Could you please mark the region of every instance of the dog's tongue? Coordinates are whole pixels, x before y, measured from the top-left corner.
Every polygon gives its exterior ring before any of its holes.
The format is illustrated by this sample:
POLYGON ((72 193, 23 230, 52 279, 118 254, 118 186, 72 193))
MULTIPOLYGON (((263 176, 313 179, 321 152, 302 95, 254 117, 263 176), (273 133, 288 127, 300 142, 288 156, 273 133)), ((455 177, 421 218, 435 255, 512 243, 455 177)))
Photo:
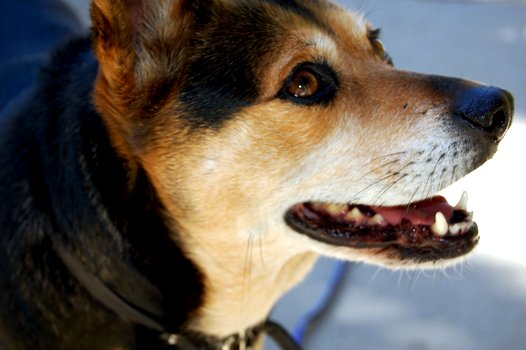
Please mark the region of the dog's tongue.
POLYGON ((454 209, 443 196, 437 196, 419 202, 415 202, 408 205, 404 205, 391 207, 379 207, 375 206, 371 207, 376 213, 381 214, 388 223, 392 225, 399 225, 404 219, 409 221, 414 225, 432 225, 435 221, 435 216, 438 211, 442 212, 448 221, 451 219, 454 209))

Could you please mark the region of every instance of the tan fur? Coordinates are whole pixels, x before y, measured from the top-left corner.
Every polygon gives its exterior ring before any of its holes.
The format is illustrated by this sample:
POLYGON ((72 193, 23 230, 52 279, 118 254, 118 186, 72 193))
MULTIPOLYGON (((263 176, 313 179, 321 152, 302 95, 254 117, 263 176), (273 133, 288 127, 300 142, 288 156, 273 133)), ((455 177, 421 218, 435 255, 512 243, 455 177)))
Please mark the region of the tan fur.
MULTIPOLYGON (((159 5, 147 5, 156 8, 150 30, 160 30, 160 35, 139 38, 140 50, 131 53, 128 37, 115 37, 112 45, 99 40, 96 45, 97 54, 102 63, 94 98, 106 121, 114 144, 130 162, 139 162, 146 170, 174 222, 184 250, 205 274, 206 293, 204 306, 190 323, 191 329, 220 336, 242 331, 265 319, 276 301, 308 272, 319 254, 396 266, 400 263, 397 254, 390 250, 334 248, 294 233, 283 223, 283 213, 293 204, 305 201, 347 202, 396 205, 424 198, 437 189, 426 184, 427 178, 414 176, 427 171, 429 158, 436 162, 441 153, 433 139, 450 140, 440 146, 447 148, 457 137, 443 128, 444 96, 436 95, 420 75, 399 71, 385 64, 371 46, 367 36, 367 25, 362 18, 321 2, 309 2, 331 27, 330 33, 293 14, 265 5, 280 21, 283 27, 279 43, 268 60, 259 68, 262 90, 258 103, 239 112, 218 130, 201 130, 196 134, 176 117, 178 86, 174 85, 167 100, 144 122, 141 107, 146 103, 148 88, 159 80, 157 68, 164 66, 172 74, 184 57, 183 48, 175 54, 165 46, 186 41, 186 23, 174 1, 161 1, 159 5), (325 107, 302 107, 274 98, 291 70, 301 62, 314 60, 329 62, 341 75, 341 86, 336 103, 325 107)), ((95 1, 94 16, 103 22, 113 17, 106 1, 95 1)), ((115 22, 134 33, 132 19, 115 22)), ((455 174, 444 174, 433 182, 451 182, 455 174)), ((233 1, 225 1, 224 6, 232 6, 233 1)), ((459 168, 457 176, 466 172, 459 168)))

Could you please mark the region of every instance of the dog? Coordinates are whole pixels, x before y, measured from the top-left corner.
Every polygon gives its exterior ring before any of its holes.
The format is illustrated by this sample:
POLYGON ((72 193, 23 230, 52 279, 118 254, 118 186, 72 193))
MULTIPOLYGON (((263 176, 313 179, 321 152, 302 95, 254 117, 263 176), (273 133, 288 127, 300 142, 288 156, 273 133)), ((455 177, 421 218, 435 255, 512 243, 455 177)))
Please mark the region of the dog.
POLYGON ((467 194, 454 206, 435 193, 472 171, 492 157, 513 119, 513 96, 505 90, 460 79, 397 70, 381 42, 378 31, 362 17, 324 0, 93 0, 91 11, 93 25, 90 37, 72 40, 56 51, 51 63, 44 69, 36 92, 24 107, 3 120, 0 142, 0 230, 0 343, 4 350, 41 349, 236 349, 261 347, 260 328, 277 300, 304 277, 320 255, 399 268, 433 268, 456 262, 474 249, 479 240, 478 229, 467 207, 467 194))

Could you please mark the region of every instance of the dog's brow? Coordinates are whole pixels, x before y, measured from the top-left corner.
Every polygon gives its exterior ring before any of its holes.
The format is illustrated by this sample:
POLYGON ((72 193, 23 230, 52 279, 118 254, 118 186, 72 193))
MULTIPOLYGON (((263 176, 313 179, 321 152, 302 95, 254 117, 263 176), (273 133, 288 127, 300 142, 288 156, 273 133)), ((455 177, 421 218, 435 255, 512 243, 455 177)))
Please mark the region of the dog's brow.
POLYGON ((313 46, 322 53, 329 58, 337 58, 337 46, 332 36, 328 35, 324 32, 318 31, 312 35, 310 39, 306 45, 313 46))
POLYGON ((349 11, 345 11, 341 13, 341 19, 343 22, 348 24, 347 30, 354 32, 355 34, 367 36, 370 28, 374 28, 362 14, 354 12, 349 11))
POLYGON ((367 33, 368 29, 371 26, 365 17, 361 15, 355 14, 354 17, 356 22, 355 22, 358 28, 362 29, 364 33, 367 33))

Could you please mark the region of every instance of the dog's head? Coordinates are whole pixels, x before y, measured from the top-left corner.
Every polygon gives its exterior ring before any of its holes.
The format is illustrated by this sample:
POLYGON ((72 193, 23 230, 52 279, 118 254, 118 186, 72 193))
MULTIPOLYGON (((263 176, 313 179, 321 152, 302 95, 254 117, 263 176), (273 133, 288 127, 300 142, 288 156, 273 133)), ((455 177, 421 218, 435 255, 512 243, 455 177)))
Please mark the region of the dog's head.
POLYGON ((392 266, 433 265, 465 255, 478 243, 477 228, 462 202, 455 208, 435 193, 475 169, 492 156, 510 124, 514 102, 509 92, 458 79, 418 74, 395 69, 380 42, 377 31, 362 18, 323 0, 163 0, 157 1, 95 0, 93 10, 95 49, 101 66, 94 97, 116 148, 133 165, 145 168, 172 220, 177 239, 207 277, 210 305, 215 297, 239 286, 254 300, 260 294, 271 294, 266 311, 280 294, 303 276, 317 253, 392 266), (273 290, 246 290, 246 284, 270 280, 274 281, 273 290))

